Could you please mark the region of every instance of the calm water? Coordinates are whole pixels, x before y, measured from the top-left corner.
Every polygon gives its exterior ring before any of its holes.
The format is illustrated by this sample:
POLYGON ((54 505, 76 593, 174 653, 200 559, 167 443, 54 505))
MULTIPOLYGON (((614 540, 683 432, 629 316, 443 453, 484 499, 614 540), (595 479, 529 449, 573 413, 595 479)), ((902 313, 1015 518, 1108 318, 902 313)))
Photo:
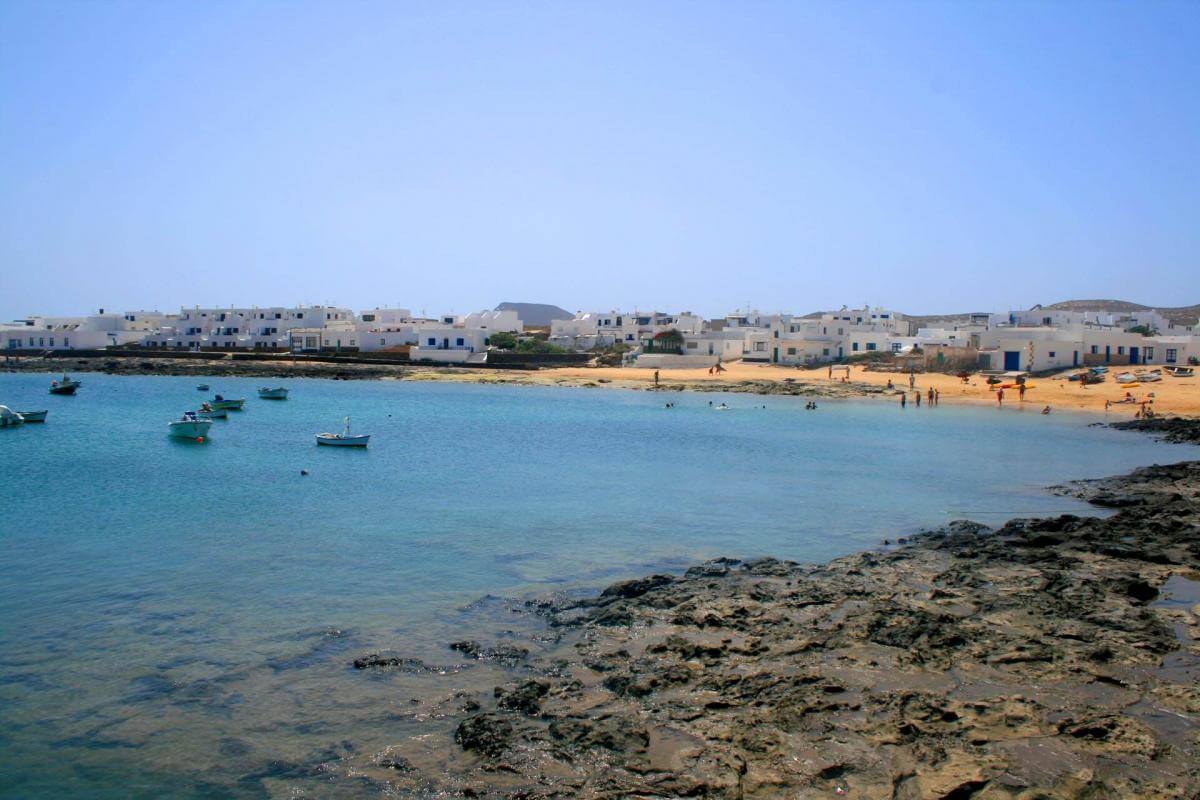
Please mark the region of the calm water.
MULTIPOLYGON (((430 691, 411 678, 368 676, 347 667, 355 655, 386 647, 436 663, 454 663, 444 643, 464 635, 491 639, 503 612, 487 604, 466 607, 480 596, 595 587, 615 579, 722 555, 821 560, 877 544, 881 538, 965 515, 995 524, 1009 516, 1084 510, 1080 503, 1047 495, 1040 487, 1064 479, 1114 474, 1136 465, 1198 457, 1197 447, 1158 444, 1138 435, 1087 427, 1088 418, 990 409, 896 407, 872 402, 824 402, 812 413, 798 399, 385 382, 292 381, 288 402, 259 401, 253 380, 207 379, 215 391, 247 399, 246 411, 215 423, 209 444, 169 441, 165 422, 202 400, 194 378, 84 376, 78 397, 48 396, 49 375, 0 375, 0 402, 18 409, 50 408, 49 422, 0 432, 0 749, 0 793, 6 796, 268 796, 311 779, 278 766, 376 750, 418 730, 404 710, 411 692, 430 691), (314 447, 313 433, 338 429, 345 414, 374 439, 366 452, 314 447), (715 412, 708 400, 734 407, 715 412)), ((497 678, 480 671, 480 686, 497 678)))

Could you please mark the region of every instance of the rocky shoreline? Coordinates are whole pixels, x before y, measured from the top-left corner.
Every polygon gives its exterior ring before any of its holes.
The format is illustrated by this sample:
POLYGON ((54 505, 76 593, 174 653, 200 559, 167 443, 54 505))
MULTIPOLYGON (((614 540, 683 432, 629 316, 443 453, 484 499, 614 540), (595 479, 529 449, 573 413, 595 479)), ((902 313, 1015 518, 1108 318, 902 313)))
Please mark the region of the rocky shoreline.
MULTIPOLYGON (((906 542, 815 566, 769 559, 712 561, 679 576, 659 575, 612 585, 593 599, 530 601, 523 611, 546 619, 546 636, 535 640, 453 644, 458 654, 502 668, 509 679, 488 693, 455 691, 414 701, 431 726, 429 734, 403 740, 350 770, 357 781, 400 794, 521 798, 565 797, 876 798, 913 799, 1200 798, 1200 462, 1187 462, 1054 489, 1117 511, 1110 516, 1012 520, 996 530, 964 520, 906 542)), ((362 655, 356 674, 422 669, 401 655, 362 655)))

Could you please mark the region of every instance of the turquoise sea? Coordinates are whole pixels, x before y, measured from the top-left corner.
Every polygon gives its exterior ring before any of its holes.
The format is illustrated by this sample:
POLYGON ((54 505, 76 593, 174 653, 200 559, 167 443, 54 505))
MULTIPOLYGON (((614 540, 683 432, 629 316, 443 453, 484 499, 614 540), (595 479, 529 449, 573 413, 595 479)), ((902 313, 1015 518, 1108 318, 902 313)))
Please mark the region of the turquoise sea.
POLYGON ((49 408, 48 423, 0 431, 0 797, 180 797, 357 796, 363 786, 305 765, 355 762, 429 725, 409 712, 413 696, 447 690, 451 678, 484 687, 503 679, 481 667, 454 677, 378 676, 352 670, 353 657, 383 648, 441 665, 457 662, 445 643, 466 637, 488 640, 524 624, 503 600, 539 592, 591 590, 623 577, 674 569, 718 555, 822 561, 961 516, 995 524, 1013 516, 1094 510, 1042 491, 1050 482, 1120 473, 1138 465, 1200 457, 1200 448, 1160 444, 1139 435, 1089 427, 1090 417, 992 408, 899 408, 893 403, 821 401, 815 412, 797 398, 391 382, 290 381, 287 402, 258 400, 250 379, 206 379, 213 392, 199 393, 196 378, 85 375, 77 397, 48 396, 49 375, 0 374, 0 402, 16 409, 49 408), (166 423, 214 392, 247 399, 246 410, 218 423, 205 445, 167 439, 166 423), (356 431, 374 434, 367 451, 317 448, 312 434, 339 428, 348 413, 356 431))

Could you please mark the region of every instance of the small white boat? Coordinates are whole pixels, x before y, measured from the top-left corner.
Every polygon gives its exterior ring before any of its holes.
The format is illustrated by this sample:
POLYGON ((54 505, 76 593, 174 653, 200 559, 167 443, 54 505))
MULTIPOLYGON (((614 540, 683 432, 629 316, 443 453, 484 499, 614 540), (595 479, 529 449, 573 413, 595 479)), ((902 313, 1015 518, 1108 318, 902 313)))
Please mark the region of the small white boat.
POLYGON ((27 423, 40 423, 45 422, 48 412, 47 410, 38 410, 36 411, 21 411, 17 412, 23 419, 27 423))
POLYGON ((211 407, 216 410, 241 410, 245 402, 245 399, 225 399, 218 393, 210 403, 211 407))
POLYGON ((192 439, 198 441, 204 441, 213 423, 207 419, 202 419, 194 412, 186 412, 181 419, 169 423, 169 435, 176 438, 192 439))
POLYGON ((198 412, 198 416, 207 419, 228 419, 228 411, 225 409, 216 409, 206 402, 201 407, 198 412))
POLYGON ((350 419, 347 415, 344 421, 345 425, 343 433, 339 434, 329 433, 316 434, 315 438, 317 445, 349 447, 367 447, 371 434, 362 434, 354 435, 350 433, 350 419))
POLYGON ((7 427, 14 427, 23 424, 25 421, 22 415, 10 409, 6 406, 0 405, 0 428, 7 427))
POLYGON ((1174 377, 1184 378, 1185 377, 1194 377, 1194 368, 1189 366, 1169 366, 1165 368, 1168 373, 1174 377))
POLYGON ((1131 372, 1124 372, 1116 375, 1116 381, 1119 383, 1130 383, 1138 381, 1138 376, 1131 372))
POLYGON ((201 384, 196 387, 198 391, 208 391, 210 387, 209 386, 208 384, 201 384))
POLYGON ((1141 382, 1157 382, 1162 380, 1162 376, 1161 372, 1157 370, 1153 370, 1153 371, 1137 374, 1136 379, 1141 382))
POLYGON ((258 388, 258 394, 261 399, 276 399, 280 400, 287 399, 289 389, 282 387, 270 388, 266 387, 258 388))

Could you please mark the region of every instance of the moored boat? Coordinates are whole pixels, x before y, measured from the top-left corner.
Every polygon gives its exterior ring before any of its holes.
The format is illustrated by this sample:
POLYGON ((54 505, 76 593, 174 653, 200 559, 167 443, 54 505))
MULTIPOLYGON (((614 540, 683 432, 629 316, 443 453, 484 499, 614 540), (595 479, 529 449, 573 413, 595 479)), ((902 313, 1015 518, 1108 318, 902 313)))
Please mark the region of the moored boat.
POLYGON ((289 389, 282 387, 271 388, 265 387, 258 388, 258 396, 262 399, 276 399, 278 400, 287 399, 289 389))
POLYGON ((1169 366, 1165 368, 1166 372, 1174 377, 1184 378, 1185 377, 1194 377, 1194 368, 1189 366, 1169 366))
POLYGON ((348 415, 344 420, 345 424, 343 433, 339 434, 331 433, 317 433, 315 437, 317 445, 349 447, 367 447, 371 434, 350 434, 350 419, 348 415))
POLYGON ((1153 370, 1151 371, 1137 374, 1137 380, 1141 382, 1157 382, 1162 380, 1162 373, 1158 370, 1153 370))
POLYGON ((23 424, 25 421, 22 415, 10 409, 6 406, 0 405, 0 428, 7 427, 14 427, 23 424))
POLYGON ((227 399, 218 393, 210 403, 213 409, 218 410, 241 410, 245 402, 245 399, 227 399))
POLYGON ((176 438, 183 438, 204 441, 213 423, 207 419, 201 419, 196 412, 188 411, 180 419, 169 423, 169 435, 176 438))
POLYGON ((47 410, 38 410, 34 411, 21 411, 17 412, 26 423, 40 423, 44 422, 47 416, 48 412, 47 410))
POLYGON ((49 391, 51 394, 62 395, 74 395, 81 383, 68 377, 66 374, 61 379, 52 381, 49 391))
POLYGON ((202 391, 208 391, 210 387, 209 386, 208 384, 201 384, 196 387, 197 390, 202 391))
POLYGON ((228 413, 226 409, 219 409, 213 408, 208 402, 204 402, 198 412, 199 417, 209 419, 228 419, 228 413))
POLYGON ((1116 375, 1116 381, 1119 383, 1128 383, 1135 382, 1139 379, 1133 372, 1123 372, 1116 375))

